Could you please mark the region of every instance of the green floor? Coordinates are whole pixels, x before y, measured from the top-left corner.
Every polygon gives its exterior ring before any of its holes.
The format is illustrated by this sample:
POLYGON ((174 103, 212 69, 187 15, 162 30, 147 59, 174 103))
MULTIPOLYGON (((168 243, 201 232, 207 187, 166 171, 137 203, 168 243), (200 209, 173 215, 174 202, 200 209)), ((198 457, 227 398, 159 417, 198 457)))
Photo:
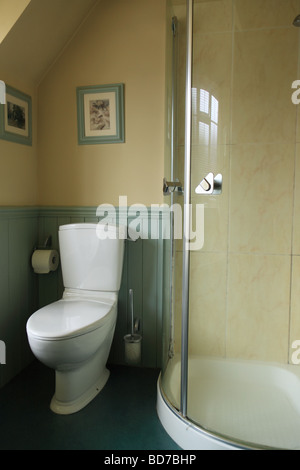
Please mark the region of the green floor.
POLYGON ((156 413, 156 386, 158 371, 150 369, 143 369, 114 366, 110 367, 111 376, 105 388, 92 403, 79 413, 68 416, 58 416, 50 411, 49 406, 54 390, 54 372, 35 361, 31 366, 24 371, 9 384, 0 390, 0 450, 145 450, 179 450, 178 446, 174 443, 162 427, 156 413))

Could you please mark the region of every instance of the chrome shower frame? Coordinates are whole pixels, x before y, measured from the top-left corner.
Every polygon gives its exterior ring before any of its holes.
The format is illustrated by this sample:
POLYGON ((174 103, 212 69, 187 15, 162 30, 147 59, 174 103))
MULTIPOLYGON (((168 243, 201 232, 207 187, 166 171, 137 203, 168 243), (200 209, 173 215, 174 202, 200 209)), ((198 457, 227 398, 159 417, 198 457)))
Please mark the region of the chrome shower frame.
POLYGON ((193 0, 187 0, 187 34, 186 65, 186 93, 185 116, 185 144, 184 187, 184 216, 183 225, 184 229, 183 242, 183 256, 182 289, 182 325, 181 348, 181 400, 180 409, 181 415, 185 418, 187 414, 188 380, 188 354, 189 332, 189 314, 190 260, 190 248, 189 250, 191 215, 190 211, 191 195, 191 148, 192 126, 191 118, 192 114, 192 81, 193 59, 193 0))

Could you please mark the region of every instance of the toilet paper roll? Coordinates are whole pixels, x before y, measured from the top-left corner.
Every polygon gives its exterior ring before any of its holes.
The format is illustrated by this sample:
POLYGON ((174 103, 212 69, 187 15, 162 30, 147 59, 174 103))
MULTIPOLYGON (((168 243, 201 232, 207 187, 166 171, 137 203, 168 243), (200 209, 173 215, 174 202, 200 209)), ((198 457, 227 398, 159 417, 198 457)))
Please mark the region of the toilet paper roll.
POLYGON ((32 256, 32 266, 35 273, 40 274, 48 274, 49 272, 56 271, 58 267, 59 263, 59 253, 55 250, 36 250, 32 256))

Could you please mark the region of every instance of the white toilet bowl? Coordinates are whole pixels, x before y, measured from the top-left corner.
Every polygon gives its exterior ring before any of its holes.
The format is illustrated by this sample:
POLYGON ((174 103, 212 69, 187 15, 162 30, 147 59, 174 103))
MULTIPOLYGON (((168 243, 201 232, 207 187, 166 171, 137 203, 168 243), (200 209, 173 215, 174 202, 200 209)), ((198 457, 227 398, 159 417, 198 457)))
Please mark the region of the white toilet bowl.
POLYGON ((77 225, 60 227, 64 232, 61 245, 61 251, 62 263, 66 262, 72 277, 72 286, 68 282, 69 275, 64 276, 64 283, 66 287, 62 300, 53 303, 41 309, 31 316, 27 323, 27 333, 30 346, 33 353, 42 363, 56 370, 56 389, 50 407, 56 414, 71 414, 77 412, 86 406, 104 387, 109 377, 109 373, 106 366, 114 334, 117 316, 118 291, 120 287, 123 256, 122 245, 125 239, 119 241, 115 240, 113 244, 94 238, 96 233, 96 225, 77 224, 77 225), (94 287, 100 287, 102 283, 107 284, 107 274, 101 281, 101 262, 105 273, 117 268, 116 276, 111 276, 111 282, 112 291, 90 290, 86 289, 91 281, 94 287), (81 258, 79 264, 74 245, 71 253, 67 250, 71 245, 68 240, 75 232, 78 243, 83 237, 85 245, 77 244, 81 253, 81 258), (71 269, 71 263, 78 265, 76 270, 71 269), (117 245, 121 246, 118 256, 116 256, 117 245), (105 264, 102 255, 105 250, 105 264), (115 260, 111 266, 110 259, 115 260), (113 257, 108 256, 111 250, 113 257), (96 267, 95 275, 91 274, 96 267), (85 253, 86 242, 92 242, 87 245, 85 253), (84 284, 85 288, 77 287, 84 284))
POLYGON ((80 299, 77 295, 73 300, 72 296, 45 307, 32 315, 27 324, 27 331, 30 347, 37 359, 44 364, 56 370, 56 390, 50 406, 55 413, 62 414, 69 414, 77 412, 87 405, 102 389, 108 380, 109 374, 106 365, 114 333, 117 315, 117 295, 110 294, 110 298, 93 300, 80 299))

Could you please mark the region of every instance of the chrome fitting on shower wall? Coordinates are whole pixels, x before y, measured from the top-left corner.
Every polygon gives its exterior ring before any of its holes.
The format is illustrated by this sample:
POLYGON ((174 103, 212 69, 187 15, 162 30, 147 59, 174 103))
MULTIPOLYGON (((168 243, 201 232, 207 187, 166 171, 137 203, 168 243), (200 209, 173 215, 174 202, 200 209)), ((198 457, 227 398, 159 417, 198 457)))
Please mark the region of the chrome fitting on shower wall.
POLYGON ((195 193, 201 195, 218 195, 222 193, 222 188, 223 178, 221 174, 217 174, 215 177, 213 173, 209 173, 199 184, 195 189, 195 193))
POLYGON ((167 196, 173 193, 183 194, 183 190, 181 182, 178 180, 170 182, 165 179, 167 178, 164 178, 163 183, 163 192, 164 196, 167 196))

